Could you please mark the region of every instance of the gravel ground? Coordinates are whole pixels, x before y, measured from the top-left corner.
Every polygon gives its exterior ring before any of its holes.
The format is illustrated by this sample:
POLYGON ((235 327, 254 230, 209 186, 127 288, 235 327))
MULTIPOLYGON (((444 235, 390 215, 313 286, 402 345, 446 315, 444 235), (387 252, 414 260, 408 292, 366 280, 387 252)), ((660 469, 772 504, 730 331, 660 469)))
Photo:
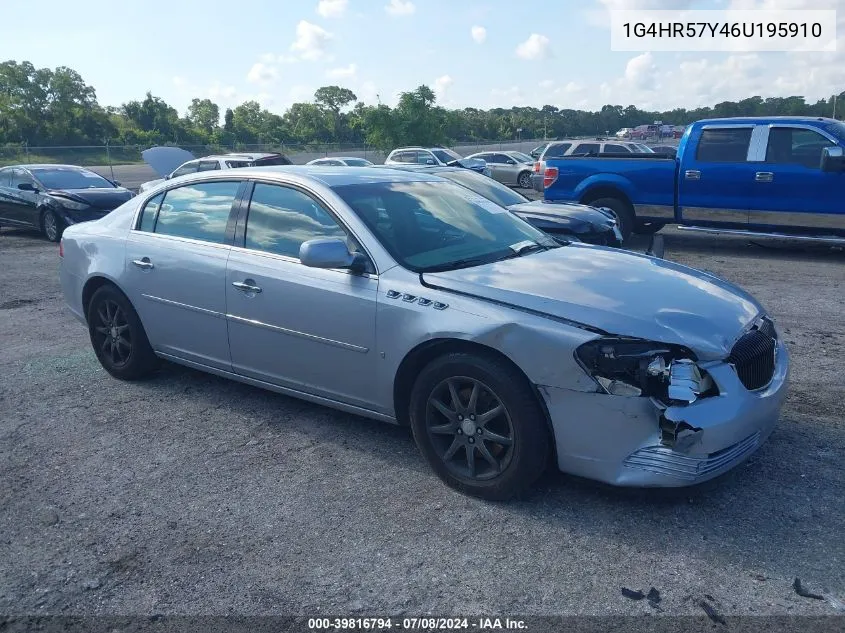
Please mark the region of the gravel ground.
POLYGON ((526 498, 507 504, 485 503, 450 491, 429 471, 405 429, 362 419, 172 365, 147 382, 126 385, 110 378, 97 364, 83 327, 64 310, 58 284, 56 247, 31 234, 4 229, 0 239, 0 614, 460 614, 656 614, 649 601, 624 598, 620 589, 659 590, 664 614, 703 614, 701 599, 720 615, 835 614, 845 600, 845 470, 845 326, 842 315, 845 256, 841 250, 666 231, 666 257, 710 270, 748 288, 772 312, 792 352, 792 392, 775 433, 752 459, 726 476, 694 489, 666 491, 621 490, 550 472, 526 498), (795 577, 826 600, 799 597, 791 587, 795 577))

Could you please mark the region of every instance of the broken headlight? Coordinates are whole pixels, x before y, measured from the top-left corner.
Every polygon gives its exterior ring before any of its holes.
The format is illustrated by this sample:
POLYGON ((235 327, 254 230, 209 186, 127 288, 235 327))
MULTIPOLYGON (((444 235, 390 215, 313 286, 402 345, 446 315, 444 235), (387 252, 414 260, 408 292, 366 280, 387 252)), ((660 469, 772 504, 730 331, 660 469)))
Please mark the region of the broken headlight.
POLYGON ((667 404, 674 402, 693 403, 701 394, 709 394, 715 387, 709 375, 697 366, 695 353, 681 346, 619 337, 603 337, 583 344, 575 352, 576 359, 590 376, 596 381, 602 391, 612 395, 638 397, 653 397, 667 404))

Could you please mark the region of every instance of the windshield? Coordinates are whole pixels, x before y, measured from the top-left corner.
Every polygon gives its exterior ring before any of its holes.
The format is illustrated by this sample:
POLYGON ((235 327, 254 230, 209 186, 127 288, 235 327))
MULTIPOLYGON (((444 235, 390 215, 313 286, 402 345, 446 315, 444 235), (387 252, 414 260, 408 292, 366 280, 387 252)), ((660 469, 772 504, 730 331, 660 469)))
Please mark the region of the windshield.
POLYGON ((84 169, 58 168, 34 168, 30 170, 37 180, 47 189, 66 190, 100 188, 116 188, 112 183, 95 173, 84 169))
POLYGON ((369 161, 364 159, 356 158, 348 158, 344 159, 347 166, 370 166, 374 164, 369 161))
POLYGON ((512 157, 516 160, 523 163, 533 163, 534 159, 530 156, 524 153, 520 152, 511 152, 510 155, 512 157))
POLYGON ((381 182, 338 186, 333 189, 356 213, 395 260, 404 267, 416 272, 444 270, 488 263, 516 255, 520 246, 541 244, 549 249, 558 245, 555 241, 498 205, 457 184, 442 181, 438 182, 381 182))
POLYGON ((445 149, 433 149, 431 151, 437 159, 444 163, 448 163, 455 160, 459 160, 463 157, 453 151, 445 149))
POLYGON ((458 169, 452 171, 440 171, 437 175, 462 185, 484 197, 504 207, 529 202, 525 197, 493 179, 470 170, 458 169))

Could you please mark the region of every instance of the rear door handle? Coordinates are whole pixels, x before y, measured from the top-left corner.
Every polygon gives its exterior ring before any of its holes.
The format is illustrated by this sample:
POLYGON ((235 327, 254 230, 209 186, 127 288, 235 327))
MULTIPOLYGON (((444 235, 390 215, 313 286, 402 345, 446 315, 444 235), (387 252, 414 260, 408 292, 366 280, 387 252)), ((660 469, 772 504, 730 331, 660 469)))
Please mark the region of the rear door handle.
POLYGON ((685 180, 700 180, 701 172, 698 170, 685 170, 685 180))
POLYGON ((232 282, 232 286, 246 293, 261 293, 262 291, 261 287, 256 286, 254 280, 248 279, 243 282, 232 282))
POLYGON ((139 268, 146 270, 153 269, 154 265, 153 264, 148 257, 143 257, 141 260, 137 259, 132 261, 133 264, 139 268))
POLYGON ((755 172, 755 181, 760 182, 772 182, 774 173, 770 172, 755 172))

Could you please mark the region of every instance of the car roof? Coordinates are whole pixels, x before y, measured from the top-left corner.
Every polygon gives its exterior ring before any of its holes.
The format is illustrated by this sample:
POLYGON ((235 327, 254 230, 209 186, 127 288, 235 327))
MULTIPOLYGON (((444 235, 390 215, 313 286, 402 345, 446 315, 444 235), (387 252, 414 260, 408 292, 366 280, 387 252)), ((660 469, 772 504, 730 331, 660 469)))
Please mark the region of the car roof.
POLYGON ((766 117, 733 117, 704 119, 697 121, 698 123, 711 124, 750 123, 764 125, 772 122, 785 123, 809 123, 813 122, 834 123, 840 122, 835 119, 824 117, 794 116, 768 116, 766 117))
POLYGON ((313 160, 370 160, 362 157, 352 156, 326 156, 324 157, 320 157, 313 160))
POLYGON ((45 164, 29 164, 11 165, 0 167, 0 168, 4 168, 8 167, 13 168, 21 168, 29 170, 36 169, 65 169, 81 171, 93 171, 88 168, 76 165, 58 164, 52 164, 49 163, 45 164))
MULTIPOLYGON (((288 173, 312 179, 330 187, 357 184, 387 182, 402 182, 437 181, 442 180, 437 177, 423 173, 413 173, 382 166, 348 167, 331 166, 286 165, 282 166, 248 167, 237 169, 237 178, 264 177, 288 173)), ((200 173, 191 178, 192 182, 200 181, 206 178, 213 179, 215 175, 219 178, 219 173, 209 171, 200 173)))
POLYGON ((399 151, 412 150, 422 150, 426 151, 447 149, 442 147, 436 146, 431 147, 413 146, 409 146, 407 147, 403 147, 392 150, 391 153, 399 151))

